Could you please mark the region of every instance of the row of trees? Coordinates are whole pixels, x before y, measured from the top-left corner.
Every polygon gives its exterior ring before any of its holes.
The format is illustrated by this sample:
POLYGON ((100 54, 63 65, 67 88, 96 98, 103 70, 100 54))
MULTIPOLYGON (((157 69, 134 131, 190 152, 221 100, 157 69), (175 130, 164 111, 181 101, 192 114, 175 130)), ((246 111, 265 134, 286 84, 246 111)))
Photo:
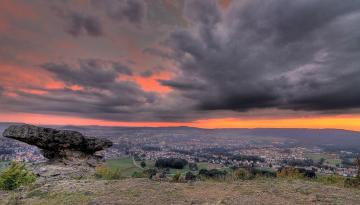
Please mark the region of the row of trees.
POLYGON ((167 168, 182 169, 188 164, 187 160, 183 159, 175 158, 158 158, 155 163, 155 167, 160 168, 167 168))

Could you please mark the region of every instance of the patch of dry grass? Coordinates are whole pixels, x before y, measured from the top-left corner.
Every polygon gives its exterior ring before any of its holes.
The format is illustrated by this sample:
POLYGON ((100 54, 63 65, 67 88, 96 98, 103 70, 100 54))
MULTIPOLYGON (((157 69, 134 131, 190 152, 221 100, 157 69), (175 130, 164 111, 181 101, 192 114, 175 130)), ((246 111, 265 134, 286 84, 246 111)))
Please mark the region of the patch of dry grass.
POLYGON ((295 180, 263 178, 259 179, 244 181, 225 182, 207 181, 200 181, 189 183, 181 183, 159 182, 146 179, 133 179, 113 180, 109 181, 103 180, 80 180, 59 181, 52 184, 48 184, 31 191, 24 196, 22 200, 22 204, 112 204, 199 204, 360 204, 360 190, 352 188, 342 188, 304 180, 295 180))

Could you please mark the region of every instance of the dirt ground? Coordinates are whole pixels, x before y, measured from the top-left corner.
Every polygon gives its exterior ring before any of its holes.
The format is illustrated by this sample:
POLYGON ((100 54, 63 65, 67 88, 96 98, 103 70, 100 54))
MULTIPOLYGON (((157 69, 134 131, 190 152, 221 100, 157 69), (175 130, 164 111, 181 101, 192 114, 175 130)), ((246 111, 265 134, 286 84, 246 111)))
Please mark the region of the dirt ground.
POLYGON ((107 181, 99 180, 73 180, 53 182, 31 190, 21 193, 0 192, 0 203, 37 205, 42 204, 58 205, 63 204, 83 204, 90 205, 117 204, 121 205, 130 204, 151 204, 155 205, 164 204, 274 204, 360 204, 360 190, 352 188, 344 188, 333 186, 328 186, 314 182, 299 180, 259 179, 246 181, 226 182, 202 181, 191 183, 177 183, 152 181, 147 179, 126 179, 122 180, 107 181))

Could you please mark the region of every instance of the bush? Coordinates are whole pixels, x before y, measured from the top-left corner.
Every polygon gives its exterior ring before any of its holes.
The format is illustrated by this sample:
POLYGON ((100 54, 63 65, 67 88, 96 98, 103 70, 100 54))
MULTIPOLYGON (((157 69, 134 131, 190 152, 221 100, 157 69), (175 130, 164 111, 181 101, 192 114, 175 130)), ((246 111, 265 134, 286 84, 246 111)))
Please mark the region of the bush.
POLYGON ((254 174, 253 176, 252 173, 245 169, 239 168, 241 169, 236 169, 233 173, 233 175, 234 179, 239 180, 245 180, 252 179, 254 178, 254 174))
POLYGON ((147 177, 143 174, 145 173, 139 172, 135 172, 137 171, 133 172, 132 177, 135 178, 144 178, 147 177))
POLYGON ((225 170, 223 171, 215 169, 208 170, 206 169, 201 169, 199 172, 199 176, 201 176, 207 178, 220 179, 224 179, 227 174, 227 172, 225 170))
POLYGON ((198 167, 196 163, 189 163, 189 169, 192 171, 197 171, 198 169, 198 167))
POLYGON ((121 177, 121 173, 119 169, 115 169, 115 170, 108 168, 110 167, 104 166, 98 166, 97 168, 96 166, 96 170, 95 174, 96 178, 101 179, 109 180, 113 180, 120 179, 121 177))
POLYGON ((317 177, 315 171, 313 170, 308 170, 303 168, 287 167, 283 167, 275 174, 279 177, 296 178, 315 178, 317 177))
POLYGON ((156 175, 157 174, 157 170, 155 169, 147 169, 143 171, 143 173, 147 178, 152 179, 152 177, 156 175))
POLYGON ((277 177, 277 173, 271 169, 257 168, 252 168, 251 170, 251 174, 255 176, 253 177, 257 176, 266 177, 277 177))
POLYGON ((345 182, 345 178, 341 176, 337 175, 323 175, 321 176, 317 176, 319 177, 315 180, 317 181, 324 184, 331 185, 335 184, 343 186, 345 182))
POLYGON ((188 181, 192 181, 196 180, 196 176, 191 172, 190 171, 186 173, 185 176, 185 180, 188 181))
POLYGON ((181 174, 182 173, 178 172, 172 177, 172 181, 175 182, 180 182, 181 178, 181 174))
POLYGON ((142 168, 146 167, 146 165, 145 161, 142 161, 140 164, 140 165, 142 168))
POLYGON ((277 172, 277 177, 289 178, 296 179, 303 178, 303 174, 300 173, 296 168, 292 167, 284 167, 277 172))
POLYGON ((359 178, 346 178, 344 181, 344 186, 347 187, 360 187, 360 182, 359 178))
POLYGON ((25 185, 29 185, 35 181, 36 179, 35 175, 30 171, 26 168, 24 163, 16 162, 11 162, 10 166, 3 170, 0 175, 0 188, 6 190, 13 190, 18 188, 21 186, 25 185))

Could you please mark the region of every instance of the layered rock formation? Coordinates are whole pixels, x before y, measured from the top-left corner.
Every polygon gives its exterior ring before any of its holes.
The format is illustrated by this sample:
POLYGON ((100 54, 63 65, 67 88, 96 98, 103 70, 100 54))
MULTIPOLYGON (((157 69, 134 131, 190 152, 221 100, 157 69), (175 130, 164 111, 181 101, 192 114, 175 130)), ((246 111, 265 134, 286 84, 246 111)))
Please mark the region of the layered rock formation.
POLYGON ((31 125, 12 125, 3 132, 3 137, 14 139, 38 147, 49 161, 44 165, 36 167, 36 172, 40 175, 48 177, 55 175, 57 176, 66 173, 81 177, 84 173, 82 172, 91 172, 93 168, 102 162, 102 156, 96 153, 97 152, 109 147, 112 146, 112 142, 106 139, 87 137, 76 131, 60 130, 49 128, 39 127, 31 125))

